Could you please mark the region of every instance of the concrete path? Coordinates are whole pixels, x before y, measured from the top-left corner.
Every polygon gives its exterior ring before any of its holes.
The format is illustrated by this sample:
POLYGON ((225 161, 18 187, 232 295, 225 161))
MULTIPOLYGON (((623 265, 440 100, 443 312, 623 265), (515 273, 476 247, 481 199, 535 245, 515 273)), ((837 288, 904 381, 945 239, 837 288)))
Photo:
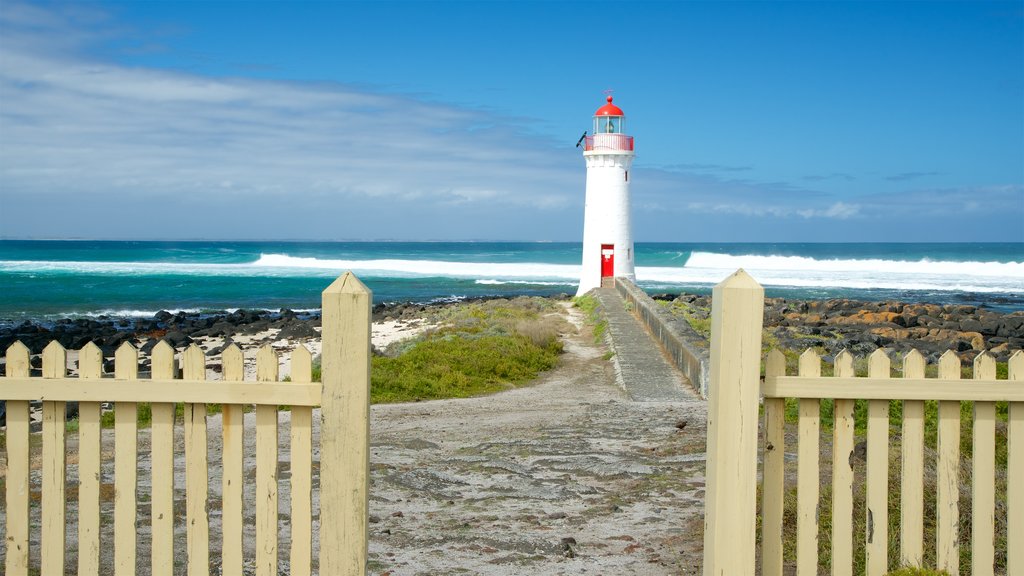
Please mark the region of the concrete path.
POLYGON ((617 380, 633 401, 644 402, 700 400, 686 377, 670 363, 663 350, 637 318, 627 309, 624 301, 614 288, 600 288, 595 290, 608 322, 608 333, 615 356, 617 380))

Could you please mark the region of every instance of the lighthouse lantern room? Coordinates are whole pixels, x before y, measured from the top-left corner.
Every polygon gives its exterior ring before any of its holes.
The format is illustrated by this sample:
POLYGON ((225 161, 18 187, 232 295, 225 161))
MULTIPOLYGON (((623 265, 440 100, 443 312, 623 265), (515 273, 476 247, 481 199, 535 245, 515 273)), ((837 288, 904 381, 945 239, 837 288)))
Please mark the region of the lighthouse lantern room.
POLYGON ((597 287, 612 284, 614 277, 624 277, 635 281, 629 185, 631 164, 635 155, 633 137, 625 134, 625 115, 609 95, 606 103, 594 113, 592 135, 584 138, 584 157, 587 168, 582 270, 577 296, 597 287))

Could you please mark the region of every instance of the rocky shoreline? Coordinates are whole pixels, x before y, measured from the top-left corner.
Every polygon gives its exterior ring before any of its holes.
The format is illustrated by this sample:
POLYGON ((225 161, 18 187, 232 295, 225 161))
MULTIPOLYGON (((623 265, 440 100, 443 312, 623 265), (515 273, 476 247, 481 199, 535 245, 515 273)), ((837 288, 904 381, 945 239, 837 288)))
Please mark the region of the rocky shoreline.
MULTIPOLYGON (((966 364, 973 361, 982 351, 987 351, 999 362, 1006 362, 1013 352, 1024 348, 1024 311, 1004 313, 981 306, 898 302, 892 301, 871 302, 843 299, 807 301, 781 298, 765 298, 765 327, 781 349, 801 351, 808 348, 821 348, 830 356, 845 349, 857 356, 866 356, 880 347, 902 354, 916 348, 933 364, 947 350, 954 350, 966 364)), ((696 320, 697 325, 710 318, 711 296, 684 294, 658 294, 651 297, 662 302, 676 314, 696 320)))
MULTIPOLYGON (((781 348, 795 350, 817 347, 832 355, 845 348, 859 357, 884 347, 901 354, 916 348, 932 362, 947 350, 955 350, 964 362, 970 362, 984 349, 1000 362, 1005 362, 1013 351, 1024 348, 1024 311, 1004 313, 981 306, 897 302, 891 301, 873 302, 839 299, 805 301, 781 298, 765 298, 765 327, 781 348)), ((56 341, 69 350, 77 350, 90 342, 95 342, 109 359, 117 348, 127 341, 141 350, 144 365, 151 348, 162 339, 181 350, 196 342, 212 357, 234 342, 244 349, 275 343, 305 343, 319 338, 320 311, 300 312, 284 309, 279 311, 249 310, 213 313, 159 312, 151 318, 128 318, 108 317, 64 319, 53 322, 28 321, 0 328, 0 354, 16 341, 23 342, 35 356, 51 341, 56 341)), ((389 324, 389 331, 421 323, 448 307, 468 301, 455 302, 378 304, 372 309, 375 329, 389 324)), ((711 296, 682 293, 651 295, 676 313, 699 322, 710 318, 711 296)), ((374 348, 379 353, 395 338, 378 338, 375 331, 374 348)), ((569 297, 562 295, 553 298, 564 300, 569 297)))

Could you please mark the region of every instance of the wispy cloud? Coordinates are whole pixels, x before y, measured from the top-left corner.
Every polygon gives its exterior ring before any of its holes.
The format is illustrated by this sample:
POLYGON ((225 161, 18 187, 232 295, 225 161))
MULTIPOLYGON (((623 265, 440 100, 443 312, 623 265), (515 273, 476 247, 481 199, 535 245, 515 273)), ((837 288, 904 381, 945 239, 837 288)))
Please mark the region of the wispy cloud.
POLYGON ((752 170, 754 167, 747 165, 734 165, 703 163, 682 163, 663 166, 660 168, 670 171, 686 171, 709 172, 740 172, 752 170))
POLYGON ((855 181, 856 177, 847 173, 834 172, 829 174, 816 174, 803 176, 803 180, 813 182, 819 182, 833 180, 848 181, 855 181))
POLYGON ((892 175, 886 177, 886 180, 896 182, 908 181, 933 176, 938 176, 944 173, 935 171, 916 172, 910 171, 912 172, 904 172, 892 175))
POLYGON ((0 200, 14 194, 54 200, 86 194, 97 203, 116 203, 119 197, 192 198, 198 205, 214 196, 292 206, 308 196, 332 196, 341 208, 345 199, 364 197, 386 202, 484 203, 547 210, 569 205, 577 194, 574 152, 523 131, 509 119, 476 110, 333 84, 291 83, 232 78, 212 78, 161 70, 133 68, 83 57, 92 35, 79 34, 66 15, 44 12, 32 6, 8 4, 0 13, 5 39, 0 45, 0 131, 0 200), (57 47, 41 41, 38 33, 62 39, 57 47))

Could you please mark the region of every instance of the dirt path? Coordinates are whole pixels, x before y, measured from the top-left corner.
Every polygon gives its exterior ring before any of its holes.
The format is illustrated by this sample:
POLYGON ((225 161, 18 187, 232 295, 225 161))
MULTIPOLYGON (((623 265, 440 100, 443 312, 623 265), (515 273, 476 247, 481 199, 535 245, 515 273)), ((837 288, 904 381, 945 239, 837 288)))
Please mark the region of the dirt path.
POLYGON ((398 575, 439 574, 694 574, 699 571, 702 536, 705 409, 701 402, 631 402, 616 384, 611 364, 602 358, 604 348, 589 343, 589 334, 568 337, 563 363, 534 386, 478 399, 375 406, 372 411, 371 562, 371 573, 398 575))

